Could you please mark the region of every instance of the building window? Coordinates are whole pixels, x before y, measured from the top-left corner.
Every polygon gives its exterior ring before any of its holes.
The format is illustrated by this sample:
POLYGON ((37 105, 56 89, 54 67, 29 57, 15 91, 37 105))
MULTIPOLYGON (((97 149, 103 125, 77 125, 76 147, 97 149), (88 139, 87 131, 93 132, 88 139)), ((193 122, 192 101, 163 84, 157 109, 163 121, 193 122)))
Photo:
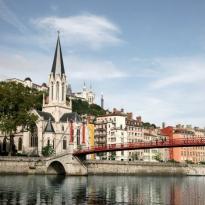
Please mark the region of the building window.
POLYGON ((53 149, 55 149, 55 140, 53 138, 53 149))
POLYGON ((59 82, 57 82, 56 85, 56 99, 58 102, 59 98, 59 82))
POLYGON ((62 102, 64 99, 64 83, 62 83, 62 102))
POLYGON ((18 150, 21 151, 22 149, 22 138, 19 138, 18 143, 18 150))
POLYGON ((47 142, 47 146, 50 146, 50 139, 48 139, 47 142))
POLYGON ((65 137, 63 140, 63 150, 66 150, 67 148, 67 141, 65 137))
POLYGON ((51 84, 51 98, 53 101, 53 81, 51 84))
POLYGON ((64 131, 64 125, 62 125, 62 131, 64 131))
POLYGON ((6 137, 4 137, 3 142, 3 152, 6 152, 7 150, 7 144, 6 137))
POLYGON ((33 128, 32 132, 31 130, 30 141, 30 147, 37 147, 38 145, 38 132, 36 124, 33 128))

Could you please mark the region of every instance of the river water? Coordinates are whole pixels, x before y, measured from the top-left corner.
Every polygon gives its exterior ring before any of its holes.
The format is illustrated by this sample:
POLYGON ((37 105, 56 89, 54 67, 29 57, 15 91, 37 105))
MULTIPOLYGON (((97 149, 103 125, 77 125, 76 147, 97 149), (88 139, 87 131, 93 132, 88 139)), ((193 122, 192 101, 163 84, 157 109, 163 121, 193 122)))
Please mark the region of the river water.
POLYGON ((102 205, 107 204, 127 204, 150 205, 160 204, 175 205, 205 205, 205 177, 167 177, 127 176, 100 176, 78 177, 43 176, 35 176, 31 175, 25 176, 19 176, 7 175, 5 176, 0 176, 0 204, 26 204, 30 205, 35 204, 67 204, 71 205, 78 204, 102 205))

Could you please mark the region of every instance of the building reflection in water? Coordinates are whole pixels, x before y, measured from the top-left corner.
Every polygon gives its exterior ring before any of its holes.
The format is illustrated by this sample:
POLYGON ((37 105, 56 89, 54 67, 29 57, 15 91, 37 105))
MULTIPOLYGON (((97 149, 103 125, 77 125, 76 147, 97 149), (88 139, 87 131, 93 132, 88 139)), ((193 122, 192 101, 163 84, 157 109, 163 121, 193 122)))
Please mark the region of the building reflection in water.
POLYGON ((0 204, 80 204, 88 204, 92 205, 101 204, 144 204, 148 205, 153 204, 166 204, 175 205, 184 204, 188 205, 195 204, 204 204, 205 198, 203 191, 205 188, 205 177, 169 177, 121 176, 100 176, 78 177, 46 176, 10 176, 0 176, 0 204))

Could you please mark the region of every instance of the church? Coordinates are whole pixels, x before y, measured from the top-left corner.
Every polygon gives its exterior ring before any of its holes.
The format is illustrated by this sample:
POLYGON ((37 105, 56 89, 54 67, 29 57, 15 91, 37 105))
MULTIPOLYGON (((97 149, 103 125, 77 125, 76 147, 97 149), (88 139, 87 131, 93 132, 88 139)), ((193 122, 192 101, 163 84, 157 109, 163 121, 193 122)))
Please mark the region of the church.
MULTIPOLYGON (((43 104, 42 111, 32 110, 33 113, 38 116, 38 119, 35 126, 33 132, 26 132, 20 133, 14 137, 14 141, 18 153, 27 154, 31 156, 42 156, 42 149, 47 146, 51 146, 53 149, 55 154, 72 153, 74 149, 79 149, 89 145, 89 132, 87 124, 85 120, 82 120, 80 116, 76 113, 72 111, 72 103, 71 99, 66 98, 67 94, 67 80, 64 67, 63 58, 60 41, 59 34, 58 36, 51 72, 49 75, 48 88, 48 96, 43 96, 43 104)), ((3 152, 7 150, 9 145, 6 144, 6 139, 1 135, 2 149, 3 152)))

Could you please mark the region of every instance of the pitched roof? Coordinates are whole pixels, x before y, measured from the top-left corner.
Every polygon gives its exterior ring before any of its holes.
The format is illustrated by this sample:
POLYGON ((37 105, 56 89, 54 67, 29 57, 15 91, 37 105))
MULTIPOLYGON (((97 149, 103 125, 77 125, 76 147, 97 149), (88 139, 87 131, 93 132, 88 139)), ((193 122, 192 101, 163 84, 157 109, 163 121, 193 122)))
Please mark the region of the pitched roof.
POLYGON ((48 121, 50 118, 51 121, 55 121, 54 117, 49 113, 41 111, 37 111, 38 114, 42 117, 43 117, 43 119, 48 121))
POLYGON ((44 132, 48 132, 55 133, 53 126, 50 119, 49 119, 47 124, 44 130, 44 132))
POLYGON ((63 59, 62 54, 60 40, 59 35, 58 37, 56 47, 54 58, 51 72, 55 75, 56 74, 61 74, 59 75, 65 74, 63 59))
POLYGON ((76 122, 81 122, 82 120, 80 116, 75 112, 71 112, 73 113, 67 113, 63 114, 63 115, 60 119, 61 122, 71 121, 76 122))

